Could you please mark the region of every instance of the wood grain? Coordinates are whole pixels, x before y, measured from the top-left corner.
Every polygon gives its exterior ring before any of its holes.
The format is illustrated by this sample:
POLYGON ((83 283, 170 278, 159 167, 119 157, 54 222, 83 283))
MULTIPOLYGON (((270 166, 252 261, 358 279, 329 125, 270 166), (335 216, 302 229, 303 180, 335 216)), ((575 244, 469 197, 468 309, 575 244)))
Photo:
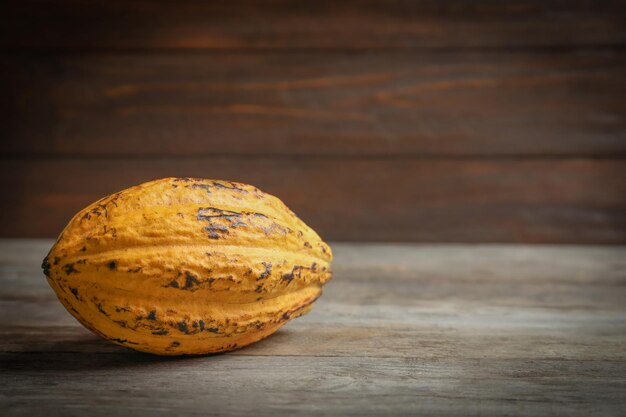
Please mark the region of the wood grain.
POLYGON ((314 2, 274 1, 259 2, 242 0, 226 2, 158 1, 136 3, 97 1, 85 3, 79 0, 59 2, 29 1, 4 1, 0 24, 4 33, 0 46, 12 48, 96 48, 119 49, 145 48, 262 49, 331 49, 497 47, 606 45, 623 44, 626 40, 623 18, 626 8, 625 1, 513 1, 497 2, 485 0, 468 2, 460 0, 433 1, 389 0, 364 1, 354 0, 339 2, 324 0, 314 2))
POLYGON ((277 158, 202 157, 179 159, 44 159, 4 160, 0 166, 0 188, 9 191, 2 194, 0 202, 4 208, 0 215, 1 231, 6 236, 56 236, 74 213, 99 198, 144 181, 169 176, 227 179, 251 183, 279 197, 325 239, 452 241, 611 243, 623 242, 626 237, 626 195, 625 160, 619 159, 515 160, 423 160, 411 158, 361 158, 295 157, 277 158))
POLYGON ((522 415, 618 416, 626 405, 626 311, 622 301, 626 295, 626 247, 577 246, 333 244, 335 277, 311 314, 294 321, 267 340, 232 353, 208 357, 169 359, 139 354, 101 340, 80 326, 62 307, 43 278, 39 265, 53 241, 0 240, 0 313, 5 318, 0 325, 0 409, 5 416, 44 414, 51 416, 88 413, 98 416, 118 415, 122 412, 138 415, 329 415, 369 416, 392 415, 522 415))
POLYGON ((113 2, 72 0, 65 2, 5 1, 0 6, 0 76, 1 167, 0 236, 54 236, 76 210, 105 194, 147 179, 170 175, 232 178, 253 183, 277 194, 327 238, 346 240, 389 240, 505 242, 626 243, 624 164, 626 156, 626 78, 624 1, 363 0, 300 2, 281 0, 216 2, 180 1, 113 2))
POLYGON ((0 56, 0 61, 7 72, 1 82, 4 93, 0 101, 4 131, 0 151, 5 155, 137 155, 146 156, 251 155, 339 155, 492 156, 626 156, 626 100, 626 59, 624 55, 606 51, 582 53, 434 53, 274 54, 53 54, 16 54, 0 56))

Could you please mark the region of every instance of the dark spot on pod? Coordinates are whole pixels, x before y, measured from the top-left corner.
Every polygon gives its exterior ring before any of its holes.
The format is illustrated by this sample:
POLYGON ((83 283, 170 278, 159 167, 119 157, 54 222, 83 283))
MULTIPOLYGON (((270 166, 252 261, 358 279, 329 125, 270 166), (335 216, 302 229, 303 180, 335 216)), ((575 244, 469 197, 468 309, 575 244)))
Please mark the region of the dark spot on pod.
POLYGON ((249 275, 253 273, 253 271, 250 267, 244 274, 245 275, 249 275))
POLYGON ((215 327, 210 327, 212 328, 207 328, 207 332, 208 331, 212 333, 219 333, 219 328, 215 327))
POLYGON ((324 248, 326 247, 322 245, 321 248, 323 253, 326 254, 327 252, 326 248, 324 248))
POLYGON ((58 265, 60 261, 60 258, 59 257, 55 257, 53 263, 54 265, 58 265))
POLYGON ((183 288, 184 289, 190 289, 199 284, 199 282, 196 277, 188 272, 186 272, 185 275, 185 284, 183 288))
POLYGON ((215 280, 216 279, 212 277, 208 279, 209 284, 212 284, 215 280))
POLYGON ((101 303, 97 302, 98 303, 95 303, 97 308, 100 313, 108 317, 109 317, 109 315, 103 308, 101 303))
POLYGON ((282 318, 281 316, 282 320, 287 320, 291 317, 290 316, 289 314, 285 312, 282 316, 282 318))
POLYGON ((123 328, 127 328, 128 327, 127 324, 128 324, 127 321, 123 320, 114 320, 115 323, 119 325, 119 326, 123 328))
POLYGON ((129 312, 130 310, 129 308, 125 307, 116 307, 116 312, 129 312))
POLYGON ((301 271, 304 269, 310 269, 303 266, 297 265, 293 267, 291 272, 287 274, 283 274, 282 279, 283 281, 287 281, 289 284, 297 275, 297 278, 301 278, 301 271))
POLYGON ((262 226, 260 227, 266 235, 267 236, 268 236, 276 232, 281 234, 286 235, 293 232, 293 230, 288 227, 283 226, 275 222, 272 222, 270 226, 262 226))
POLYGON ((287 282, 289 283, 294 279, 294 275, 293 270, 292 272, 287 274, 283 274, 282 279, 282 280, 287 282))
POLYGON ((176 280, 172 280, 166 287, 179 288, 179 285, 177 281, 176 280))
POLYGON ((311 244, 308 242, 304 242, 304 246, 308 248, 312 248, 311 244))
POLYGON ((203 331, 205 327, 205 323, 204 320, 199 320, 198 322, 200 330, 203 331))
POLYGON ((189 330, 186 322, 182 321, 178 323, 178 329, 182 332, 186 334, 189 334, 189 330))
POLYGON ((262 292, 263 285, 262 287, 262 285, 258 285, 255 290, 255 292, 259 293, 262 292))
POLYGON ((147 316, 147 319, 150 320, 156 320, 156 312, 157 311, 153 310, 152 311, 151 310, 147 316))
POLYGON ((80 272, 75 269, 73 264, 70 263, 63 266, 63 268, 66 274, 69 275, 72 273, 75 273, 80 272))
POLYGON ((152 332, 153 335, 167 335, 168 333, 168 331, 164 329, 163 329, 156 331, 152 332))
POLYGON ((256 301, 260 301, 264 298, 262 297, 258 297, 257 296, 256 301))
POLYGON ((82 259, 80 260, 79 260, 75 263, 80 264, 86 264, 86 259, 82 259))
POLYGON ((265 278, 270 275, 272 268, 272 264, 271 262, 267 263, 266 262, 262 262, 262 264, 265 268, 265 270, 257 279, 257 281, 261 280, 265 278))
POLYGON ((297 233, 298 237, 302 237, 303 236, 303 232, 299 230, 297 233))
POLYGON ((126 339, 112 338, 109 339, 109 340, 123 344, 139 344, 136 342, 132 342, 126 339))
POLYGON ((326 267, 322 267, 321 269, 322 271, 326 271, 328 269, 326 267))
POLYGON ((209 225, 204 227, 204 231, 208 232, 208 236, 212 239, 215 239, 220 237, 218 233, 219 232, 224 234, 228 234, 229 230, 228 227, 224 226, 211 224, 212 225, 209 225))
POLYGON ((178 188, 178 185, 176 184, 171 184, 173 188, 178 188))
POLYGON ((48 256, 46 256, 43 261, 41 266, 45 275, 48 277, 50 276, 50 270, 51 266, 48 259, 48 256))
POLYGON ((243 213, 238 212, 234 211, 224 210, 212 207, 206 207, 202 208, 199 208, 197 214, 197 220, 209 221, 210 222, 214 219, 219 218, 223 218, 231 220, 239 219, 243 213))
POLYGON ((109 269, 111 270, 115 270, 117 267, 117 262, 114 260, 111 261, 107 264, 109 269))
POLYGON ((70 290, 71 292, 77 300, 81 300, 79 293, 77 289, 77 288, 70 287, 70 290))
POLYGON ((208 194, 211 194, 211 189, 210 191, 211 186, 206 184, 199 184, 195 183, 197 184, 193 184, 189 187, 192 189, 201 189, 205 190, 208 194))
POLYGON ((90 213, 88 212, 84 214, 82 218, 83 219, 89 220, 91 217, 90 213))
POLYGON ((87 250, 86 246, 83 246, 81 249, 82 252, 85 252, 87 250))
POLYGON ((137 267, 134 269, 129 269, 128 272, 137 273, 141 271, 142 269, 141 267, 137 267))
POLYGON ((197 321, 193 321, 192 326, 194 328, 198 328, 198 323, 197 321))
POLYGON ((316 271, 317 268, 317 264, 314 262, 311 266, 311 270, 314 271, 316 271))
POLYGON ((178 212, 177 215, 182 218, 184 218, 184 217, 183 213, 178 212))
POLYGON ((242 189, 233 183, 229 183, 230 187, 224 184, 216 182, 214 182, 213 185, 216 188, 221 188, 230 190, 242 193, 247 193, 247 190, 242 189))
POLYGON ((170 346, 172 347, 176 347, 180 346, 180 342, 177 341, 173 341, 170 346))

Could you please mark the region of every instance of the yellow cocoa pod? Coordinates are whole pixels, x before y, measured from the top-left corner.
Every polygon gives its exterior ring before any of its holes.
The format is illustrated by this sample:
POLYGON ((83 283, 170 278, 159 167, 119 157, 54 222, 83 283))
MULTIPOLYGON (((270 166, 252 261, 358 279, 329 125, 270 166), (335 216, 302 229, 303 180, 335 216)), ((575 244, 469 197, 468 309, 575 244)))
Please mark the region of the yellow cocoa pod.
POLYGON ((249 185, 227 181, 186 178, 166 178, 138 185, 99 200, 78 213, 65 228, 42 264, 49 283, 67 310, 91 331, 115 343, 137 350, 162 355, 201 354, 233 350, 267 337, 291 319, 306 313, 321 294, 323 285, 331 278, 330 264, 332 256, 329 246, 277 198, 249 185))

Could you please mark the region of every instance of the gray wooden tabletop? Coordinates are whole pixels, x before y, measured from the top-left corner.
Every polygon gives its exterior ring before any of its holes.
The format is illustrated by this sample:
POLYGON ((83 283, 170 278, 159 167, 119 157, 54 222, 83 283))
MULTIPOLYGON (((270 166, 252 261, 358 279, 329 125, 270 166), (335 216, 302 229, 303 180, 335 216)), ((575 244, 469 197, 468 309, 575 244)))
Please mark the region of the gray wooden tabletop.
POLYGON ((536 416, 548 415, 613 416, 626 415, 626 247, 456 245, 335 244, 334 278, 310 315, 295 320, 264 341, 231 353, 204 357, 164 358, 142 354, 108 343, 81 327, 62 307, 47 284, 40 269, 41 260, 53 242, 49 240, 0 240, 0 416, 97 416, 258 415, 275 416, 328 415, 378 416, 383 415, 492 416, 511 415, 536 416))

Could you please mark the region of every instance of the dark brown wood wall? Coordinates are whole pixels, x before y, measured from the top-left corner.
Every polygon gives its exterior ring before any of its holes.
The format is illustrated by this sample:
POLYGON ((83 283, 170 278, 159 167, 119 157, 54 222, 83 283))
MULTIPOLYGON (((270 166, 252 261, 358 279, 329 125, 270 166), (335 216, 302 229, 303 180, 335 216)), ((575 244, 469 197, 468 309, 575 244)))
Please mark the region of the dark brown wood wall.
POLYGON ((223 2, 9 1, 0 5, 1 116, 3 141, 0 146, 1 236, 55 236, 78 209, 102 196, 146 180, 167 176, 193 176, 246 181, 280 197, 326 239, 416 241, 626 243, 626 1, 411 1, 236 1, 223 2))

